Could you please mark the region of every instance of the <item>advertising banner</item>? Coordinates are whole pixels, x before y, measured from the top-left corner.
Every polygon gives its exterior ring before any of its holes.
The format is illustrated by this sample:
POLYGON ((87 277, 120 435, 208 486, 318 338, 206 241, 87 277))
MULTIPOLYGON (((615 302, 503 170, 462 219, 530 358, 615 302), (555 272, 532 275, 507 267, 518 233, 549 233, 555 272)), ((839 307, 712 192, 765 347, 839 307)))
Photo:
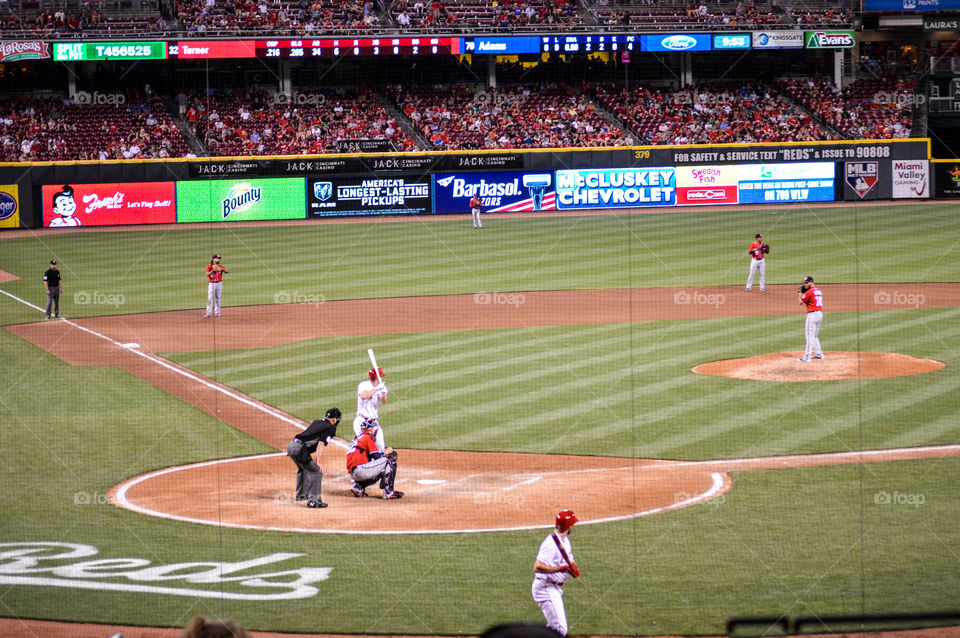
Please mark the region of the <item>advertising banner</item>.
POLYGON ((418 176, 400 177, 366 178, 312 178, 307 180, 307 215, 312 216, 371 215, 400 215, 431 213, 430 176, 418 176))
POLYGON ((676 176, 674 167, 654 167, 646 168, 579 170, 564 170, 556 171, 556 200, 558 209, 581 209, 659 206, 674 206, 676 202, 676 176))
POLYGON ((301 178, 276 178, 272 179, 251 179, 182 181, 176 182, 177 222, 225 222, 259 220, 305 219, 305 180, 301 178))
POLYGON ((437 214, 469 213, 469 201, 476 192, 481 199, 483 213, 517 212, 547 210, 556 210, 553 171, 535 172, 506 171, 508 172, 487 172, 440 174, 434 176, 434 209, 437 214))
POLYGON ((710 34, 676 34, 658 35, 641 35, 641 50, 655 52, 672 52, 705 51, 711 51, 712 38, 710 34))
POLYGON ((954 161, 952 162, 939 162, 935 163, 935 174, 936 198, 960 198, 960 161, 954 161))
POLYGON ((805 46, 809 49, 826 49, 853 48, 856 44, 855 32, 846 30, 840 31, 823 31, 807 31, 805 35, 805 46))
POLYGON ((50 44, 36 39, 32 41, 6 41, 0 42, 0 63, 6 63, 24 60, 47 59, 51 59, 50 44))
POLYGON ((19 228, 20 224, 19 215, 19 194, 18 185, 14 184, 10 185, 0 185, 0 228, 19 228))
POLYGON ((753 32, 752 48, 756 49, 800 49, 804 48, 804 32, 801 30, 786 30, 782 31, 761 31, 753 32))
POLYGON ((736 165, 724 165, 722 166, 703 166, 677 167, 676 172, 677 196, 676 200, 678 206, 691 205, 738 204, 738 173, 736 165))
POLYGON ((787 202, 834 201, 835 177, 835 170, 833 162, 810 162, 808 163, 756 164, 739 165, 738 170, 738 180, 739 202, 743 204, 753 204, 787 202))
POLYGON ((895 160, 891 162, 892 174, 892 198, 929 198, 930 194, 929 187, 929 160, 895 160))
POLYGON ((960 0, 864 0, 864 11, 872 12, 886 11, 908 11, 912 12, 919 11, 932 12, 960 10, 960 0))
POLYGON ((859 162, 844 162, 845 200, 878 199, 880 191, 877 187, 880 173, 878 161, 863 161, 859 162))
POLYGON ((43 225, 50 228, 64 227, 170 223, 176 222, 175 191, 174 182, 113 183, 87 184, 43 185, 42 193, 43 225))

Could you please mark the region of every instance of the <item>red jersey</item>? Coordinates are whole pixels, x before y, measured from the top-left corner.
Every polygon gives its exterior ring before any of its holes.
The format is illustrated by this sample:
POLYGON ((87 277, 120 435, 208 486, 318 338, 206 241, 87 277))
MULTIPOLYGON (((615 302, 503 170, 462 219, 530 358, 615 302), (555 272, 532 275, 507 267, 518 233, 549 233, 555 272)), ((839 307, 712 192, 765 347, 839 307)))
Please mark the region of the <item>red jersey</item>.
POLYGON ((375 429, 369 429, 362 432, 360 436, 355 439, 346 457, 346 468, 348 472, 352 472, 356 467, 364 464, 370 461, 370 455, 379 451, 374 437, 375 429))
POLYGON ((470 200, 469 205, 471 209, 479 209, 481 206, 481 200, 478 196, 474 195, 470 200))
POLYGON ((206 265, 206 275, 210 283, 217 283, 222 281, 223 273, 222 271, 213 271, 213 264, 206 265))
POLYGON ((762 249, 763 245, 764 245, 762 241, 755 241, 750 244, 748 251, 753 259, 764 259, 765 255, 762 249))
POLYGON ((806 306, 807 310, 807 313, 818 311, 822 311, 822 292, 816 287, 812 287, 803 293, 801 300, 806 306))

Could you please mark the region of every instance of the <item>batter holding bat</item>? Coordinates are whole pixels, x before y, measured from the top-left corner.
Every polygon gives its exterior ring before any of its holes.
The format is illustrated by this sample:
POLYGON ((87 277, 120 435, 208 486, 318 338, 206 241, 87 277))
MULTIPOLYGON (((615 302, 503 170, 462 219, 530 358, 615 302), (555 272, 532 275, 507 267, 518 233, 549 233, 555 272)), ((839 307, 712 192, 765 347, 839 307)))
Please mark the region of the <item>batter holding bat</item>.
POLYGON ((578 520, 573 511, 565 509, 558 513, 555 520, 555 528, 547 538, 541 543, 534 566, 535 577, 532 586, 533 598, 540 608, 546 620, 547 627, 565 637, 568 628, 563 601, 563 586, 570 574, 576 579, 581 574, 573 558, 571 544, 568 536, 571 529, 578 520))
POLYGON ((382 453, 385 448, 383 429, 379 425, 378 416, 379 404, 387 402, 388 390, 383 380, 384 373, 382 368, 378 367, 372 349, 368 349, 368 354, 373 367, 368 372, 368 379, 363 381, 358 385, 357 394, 357 407, 356 414, 353 424, 355 435, 359 437, 361 433, 363 422, 370 421, 377 424, 376 433, 376 446, 382 453))

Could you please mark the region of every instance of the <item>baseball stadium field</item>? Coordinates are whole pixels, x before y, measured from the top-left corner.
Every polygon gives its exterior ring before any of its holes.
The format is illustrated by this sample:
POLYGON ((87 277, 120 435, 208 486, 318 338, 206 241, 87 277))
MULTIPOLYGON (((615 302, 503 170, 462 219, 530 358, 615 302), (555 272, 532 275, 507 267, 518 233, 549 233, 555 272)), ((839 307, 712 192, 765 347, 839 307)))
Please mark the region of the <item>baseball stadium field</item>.
MULTIPOLYGON (((307 634, 474 635, 501 621, 544 621, 529 592, 536 550, 560 509, 571 507, 580 521, 570 536, 582 575, 564 588, 571 635, 723 635, 728 618, 918 615, 957 611, 960 580, 960 274, 960 232, 955 205, 885 203, 878 205, 714 208, 680 212, 493 216, 476 232, 467 217, 0 233, 0 358, 0 473, 0 635, 28 635, 32 620, 135 627, 181 628, 196 614, 231 618, 252 630, 307 634), (398 501, 352 498, 343 459, 356 406, 356 389, 370 367, 366 349, 373 348, 391 392, 379 415, 389 445, 399 448, 398 501), (333 405, 344 411, 339 438, 323 456, 325 510, 294 502, 295 466, 283 452, 289 439, 333 405), (824 293, 823 359, 802 363, 804 318, 796 287, 809 274, 824 293), (757 232, 771 245, 765 290, 744 291, 749 245, 757 232), (230 271, 223 279, 223 317, 205 319, 206 267, 215 252, 230 271), (62 274, 61 319, 43 321, 43 273, 54 258, 62 274)), ((105 635, 77 627, 69 635, 105 635)))

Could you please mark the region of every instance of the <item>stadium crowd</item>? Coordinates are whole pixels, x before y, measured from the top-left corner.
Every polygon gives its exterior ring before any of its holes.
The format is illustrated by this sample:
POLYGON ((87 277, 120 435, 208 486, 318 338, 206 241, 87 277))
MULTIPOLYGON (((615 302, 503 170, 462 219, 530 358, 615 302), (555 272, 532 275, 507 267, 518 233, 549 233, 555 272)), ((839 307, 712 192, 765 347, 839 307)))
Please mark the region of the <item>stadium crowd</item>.
POLYGON ((482 85, 386 86, 385 95, 375 95, 363 86, 351 89, 297 90, 291 95, 259 89, 243 91, 183 92, 165 101, 148 89, 111 94, 77 93, 76 98, 13 96, 0 100, 0 154, 3 161, 86 160, 187 157, 194 153, 218 156, 339 153, 360 140, 381 142, 377 147, 394 151, 587 147, 658 144, 709 144, 910 137, 913 112, 913 80, 895 78, 862 79, 841 90, 828 82, 808 78, 779 80, 774 87, 739 83, 707 83, 681 91, 650 86, 584 82, 575 88, 564 84, 512 84, 486 91, 482 85), (179 125, 193 133, 182 134, 179 125))
POLYGON ((452 87, 439 86, 423 89, 394 85, 387 88, 387 93, 433 148, 441 150, 470 149, 495 149, 616 146, 633 144, 634 140, 604 118, 586 94, 561 84, 554 84, 541 87, 518 86, 490 92, 472 86, 452 87))
POLYGON ((315 154, 337 152, 337 142, 362 139, 383 140, 390 142, 394 150, 415 150, 412 140, 406 139, 402 130, 373 97, 362 88, 358 91, 323 92, 319 91, 299 91, 291 95, 260 90, 241 92, 218 92, 206 95, 193 95, 186 100, 185 118, 205 148, 213 155, 315 154))
POLYGON ((842 90, 825 81, 809 79, 782 80, 779 84, 783 92, 823 119, 827 124, 850 138, 872 138, 881 139, 909 137, 912 128, 914 92, 914 84, 912 78, 859 79, 842 90))
POLYGON ((771 89, 746 85, 713 86, 704 84, 696 88, 678 92, 640 86, 628 88, 600 85, 595 90, 598 102, 639 135, 641 144, 704 144, 742 142, 783 142, 833 139, 831 135, 818 126, 812 117, 771 89))
POLYGON ((0 100, 0 157, 4 161, 96 160, 180 157, 190 156, 191 152, 161 100, 155 96, 146 96, 134 90, 110 96, 109 104, 97 103, 50 97, 43 98, 20 96, 0 100))

